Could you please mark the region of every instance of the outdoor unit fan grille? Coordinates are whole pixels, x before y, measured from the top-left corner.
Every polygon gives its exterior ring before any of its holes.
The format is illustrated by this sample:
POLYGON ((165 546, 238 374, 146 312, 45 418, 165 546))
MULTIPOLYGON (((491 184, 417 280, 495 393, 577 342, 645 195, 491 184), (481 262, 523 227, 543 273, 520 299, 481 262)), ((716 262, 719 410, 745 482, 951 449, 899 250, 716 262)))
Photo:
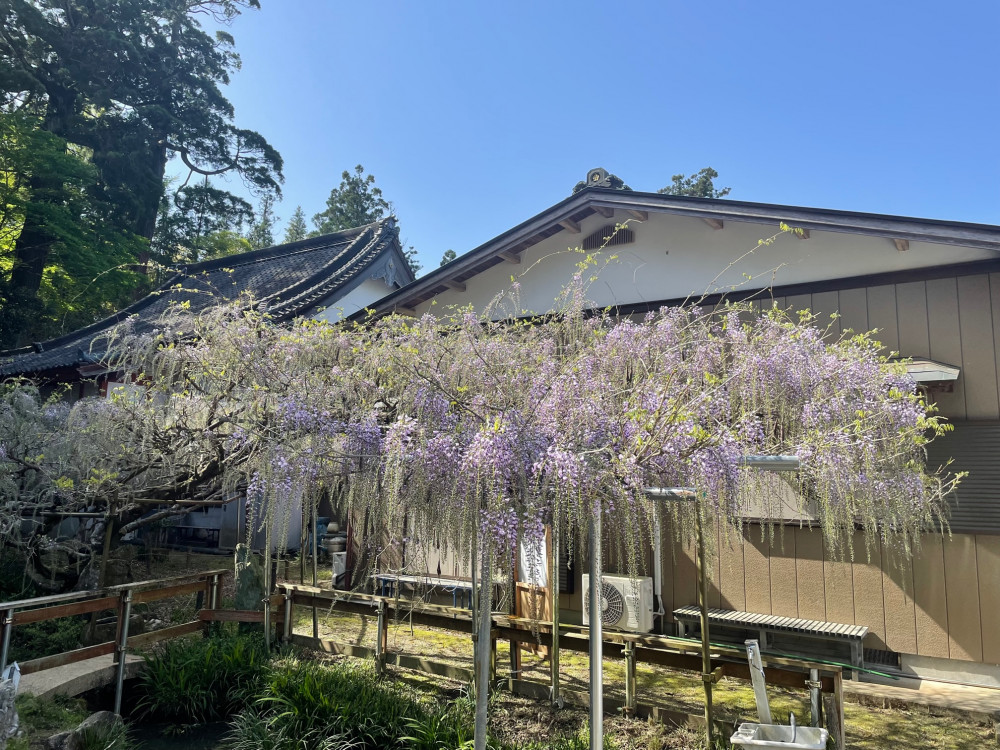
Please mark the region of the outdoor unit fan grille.
MULTIPOLYGON (((610 583, 601 582, 601 621, 603 625, 614 626, 619 624, 623 618, 625 602, 621 592, 610 583)), ((584 609, 589 612, 589 600, 590 596, 589 587, 584 589, 583 603, 584 609)))

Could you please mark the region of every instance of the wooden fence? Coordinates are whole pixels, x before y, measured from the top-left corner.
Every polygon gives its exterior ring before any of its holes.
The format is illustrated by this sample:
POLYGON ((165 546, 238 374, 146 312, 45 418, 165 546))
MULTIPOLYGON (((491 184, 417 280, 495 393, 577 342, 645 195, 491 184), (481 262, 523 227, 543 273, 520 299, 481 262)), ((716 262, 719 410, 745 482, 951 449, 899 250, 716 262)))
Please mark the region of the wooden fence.
MULTIPOLYGON (((211 622, 249 622, 265 624, 269 640, 271 624, 284 641, 322 651, 373 659, 380 670, 388 664, 467 682, 473 679, 472 670, 421 657, 389 652, 388 625, 391 615, 419 624, 472 635, 472 622, 469 610, 395 598, 281 583, 263 611, 219 609, 220 582, 231 571, 215 570, 199 574, 120 585, 90 592, 79 592, 0 603, 0 671, 7 664, 12 630, 18 625, 113 610, 117 632, 114 640, 21 663, 23 675, 113 653, 117 667, 115 713, 120 711, 127 650, 205 630, 211 622), (313 637, 294 635, 293 606, 377 616, 377 635, 374 649, 320 638, 314 626, 313 637), (129 621, 132 605, 192 594, 197 597, 195 620, 146 633, 129 635, 129 621)), ((702 674, 699 642, 650 634, 604 631, 603 656, 625 660, 625 700, 605 698, 605 707, 643 718, 651 717, 677 724, 698 724, 703 718, 638 700, 635 665, 643 663, 702 674)), ((843 748, 843 670, 836 666, 791 658, 764 655, 768 683, 779 687, 822 690, 828 728, 843 748), (819 675, 818 682, 810 681, 810 669, 819 675)), ((549 696, 549 685, 520 679, 520 645, 552 647, 552 623, 494 613, 489 645, 495 685, 497 640, 510 641, 511 675, 505 682, 510 691, 536 698, 549 696)), ((713 678, 751 679, 744 649, 715 644, 712 656, 713 678)), ((587 627, 559 625, 558 648, 586 652, 590 649, 587 627)), ((568 703, 586 704, 586 691, 560 690, 568 703)))
MULTIPOLYGON (((463 681, 472 681, 471 670, 425 658, 393 653, 388 650, 388 625, 392 615, 414 623, 469 634, 473 633, 469 610, 386 597, 293 584, 277 584, 284 596, 283 639, 309 648, 375 660, 378 669, 390 664, 463 681), (302 606, 377 617, 377 633, 374 648, 324 639, 293 634, 292 606, 302 606)), ((649 634, 603 631, 603 657, 625 660, 625 701, 605 698, 605 707, 642 718, 651 717, 682 725, 703 723, 704 718, 638 700, 636 681, 636 664, 642 663, 702 674, 701 645, 696 641, 649 634)), ((764 654, 763 658, 769 685, 807 690, 817 687, 823 695, 827 725, 840 747, 844 747, 842 667, 764 654), (819 676, 815 684, 810 678, 811 669, 819 676)), ((506 682, 511 691, 537 698, 549 696, 549 686, 519 679, 518 644, 552 646, 552 623, 494 613, 489 646, 494 680, 496 675, 496 641, 505 639, 511 643, 511 676, 506 682)), ((724 677, 750 681, 750 672, 744 648, 713 644, 712 661, 714 680, 724 677)), ((589 649, 589 632, 587 627, 559 624, 558 648, 587 653, 589 649)), ((563 689, 559 692, 571 703, 586 703, 587 693, 563 689)))
MULTIPOLYGON (((115 636, 112 640, 24 662, 19 665, 22 674, 29 674, 111 654, 116 665, 116 684, 115 713, 119 712, 125 671, 125 658, 128 650, 204 630, 215 621, 265 622, 265 612, 226 610, 218 609, 220 584, 224 577, 232 573, 228 570, 213 570, 197 574, 125 584, 93 591, 75 592, 0 603, 0 673, 8 663, 12 631, 16 626, 63 618, 112 611, 115 619, 115 636), (193 594, 196 598, 196 616, 193 620, 146 633, 129 635, 129 623, 133 605, 193 594)), ((279 615, 275 620, 281 628, 282 622, 279 615)))

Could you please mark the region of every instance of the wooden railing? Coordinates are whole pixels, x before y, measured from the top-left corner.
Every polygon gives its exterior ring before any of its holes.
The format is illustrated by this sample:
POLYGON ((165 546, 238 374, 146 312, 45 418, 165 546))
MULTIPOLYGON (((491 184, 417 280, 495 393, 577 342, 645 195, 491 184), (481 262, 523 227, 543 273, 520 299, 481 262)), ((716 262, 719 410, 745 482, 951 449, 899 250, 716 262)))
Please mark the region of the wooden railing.
MULTIPOLYGON (((472 635, 472 624, 469 610, 386 597, 293 584, 277 584, 285 596, 284 640, 323 651, 374 659, 378 668, 391 664, 465 681, 472 680, 471 670, 424 658, 389 652, 387 632, 391 614, 415 623, 472 635), (294 635, 292 607, 296 605, 377 617, 377 632, 374 649, 320 638, 294 635)), ((702 718, 661 706, 641 703, 637 698, 636 663, 643 663, 692 672, 700 678, 702 673, 701 646, 697 641, 658 635, 605 630, 602 635, 604 658, 622 658, 625 662, 625 701, 605 698, 605 705, 639 717, 653 717, 679 724, 698 723, 702 718)), ((789 657, 779 657, 763 654, 769 685, 802 689, 818 688, 824 695, 828 728, 843 748, 843 696, 842 667, 789 657), (820 677, 815 685, 810 679, 811 669, 820 677)), ((511 643, 511 677, 507 682, 511 691, 538 698, 548 694, 549 686, 519 679, 518 644, 552 646, 552 623, 494 613, 490 641, 492 673, 495 680, 497 639, 511 643)), ((745 649, 716 644, 712 648, 713 679, 726 677, 749 681, 750 673, 745 649)), ((560 649, 583 652, 589 651, 589 628, 560 624, 558 644, 560 649)), ((586 701, 586 695, 562 689, 570 702, 586 701)))
MULTIPOLYGON (((128 650, 203 630, 214 620, 233 619, 229 611, 218 609, 220 585, 223 578, 230 574, 230 570, 214 570, 196 574, 124 584, 93 591, 75 592, 0 603, 0 673, 8 663, 12 630, 20 625, 107 611, 114 611, 116 637, 112 640, 19 663, 20 672, 25 675, 109 654, 114 654, 113 662, 117 665, 115 711, 119 712, 125 671, 125 658, 128 650), (153 631, 134 635, 128 634, 132 606, 190 594, 196 595, 196 616, 193 620, 153 631)), ((240 613, 248 620, 263 621, 264 612, 240 613)))

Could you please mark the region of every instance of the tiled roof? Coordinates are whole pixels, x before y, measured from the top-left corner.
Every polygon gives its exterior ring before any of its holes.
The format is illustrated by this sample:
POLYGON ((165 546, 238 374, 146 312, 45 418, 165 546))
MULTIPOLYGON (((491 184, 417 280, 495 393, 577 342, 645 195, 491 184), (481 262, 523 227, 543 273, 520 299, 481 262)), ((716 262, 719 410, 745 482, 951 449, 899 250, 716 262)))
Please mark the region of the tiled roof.
POLYGON ((0 376, 40 373, 92 363, 101 356, 92 350, 93 341, 124 320, 133 316, 136 332, 153 328, 170 305, 187 302, 195 312, 249 292, 257 302, 266 302, 273 317, 282 321, 303 314, 331 297, 357 277, 384 253, 399 245, 394 220, 388 219, 378 223, 306 240, 185 266, 180 269, 152 293, 110 317, 67 335, 19 349, 0 352, 0 376))

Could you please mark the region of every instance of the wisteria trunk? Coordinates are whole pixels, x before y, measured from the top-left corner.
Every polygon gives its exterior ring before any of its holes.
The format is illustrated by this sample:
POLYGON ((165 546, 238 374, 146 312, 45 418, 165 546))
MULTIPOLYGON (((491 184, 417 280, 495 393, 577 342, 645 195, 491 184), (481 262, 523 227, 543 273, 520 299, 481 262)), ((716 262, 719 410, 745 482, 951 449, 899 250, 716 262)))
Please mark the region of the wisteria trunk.
POLYGON ((486 646, 490 642, 492 623, 492 577, 491 554, 486 544, 481 551, 481 575, 478 613, 479 617, 479 625, 475 651, 476 691, 476 703, 474 745, 475 750, 486 750, 487 742, 489 686, 490 676, 490 649, 486 646))

